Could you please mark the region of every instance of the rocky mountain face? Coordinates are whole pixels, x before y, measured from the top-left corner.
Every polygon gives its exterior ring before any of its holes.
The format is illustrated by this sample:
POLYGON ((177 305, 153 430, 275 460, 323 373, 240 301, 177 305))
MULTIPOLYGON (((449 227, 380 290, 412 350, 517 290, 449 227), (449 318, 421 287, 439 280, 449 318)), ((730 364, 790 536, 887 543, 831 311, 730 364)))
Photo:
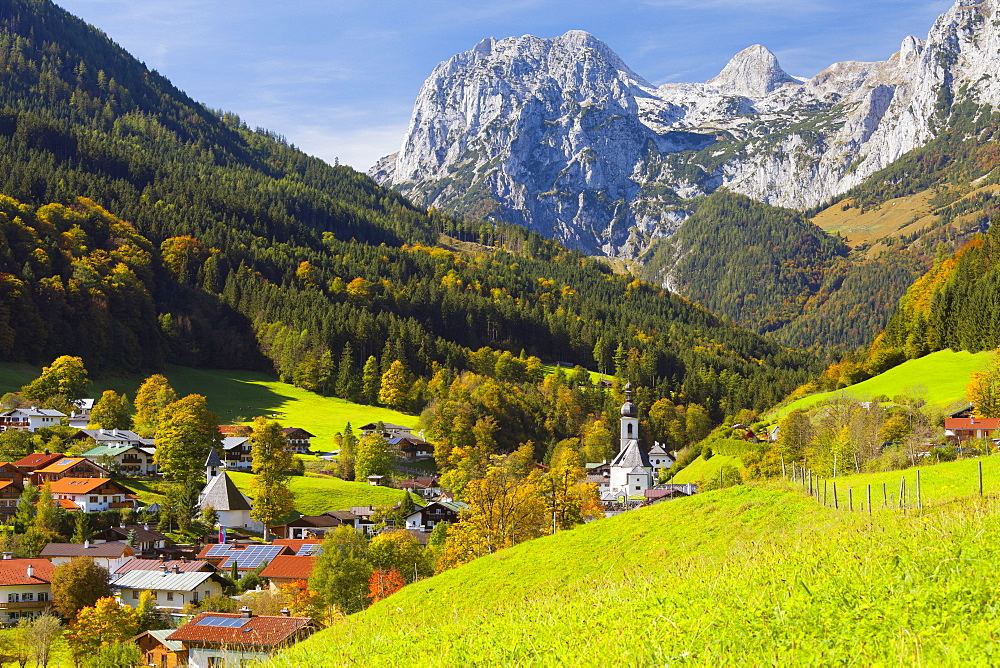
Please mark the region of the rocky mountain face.
POLYGON ((908 37, 886 62, 838 62, 805 82, 787 75, 771 52, 758 44, 738 53, 719 75, 704 83, 653 85, 631 70, 608 46, 586 32, 574 31, 550 40, 531 36, 488 40, 438 66, 420 91, 401 151, 380 161, 370 174, 427 205, 519 223, 587 252, 634 258, 655 239, 670 236, 691 211, 691 199, 723 187, 773 205, 800 208, 815 206, 843 192, 935 136, 955 101, 968 99, 991 106, 1000 102, 1000 78, 996 72, 1000 49, 1000 0, 960 0, 934 24, 926 40, 908 37))

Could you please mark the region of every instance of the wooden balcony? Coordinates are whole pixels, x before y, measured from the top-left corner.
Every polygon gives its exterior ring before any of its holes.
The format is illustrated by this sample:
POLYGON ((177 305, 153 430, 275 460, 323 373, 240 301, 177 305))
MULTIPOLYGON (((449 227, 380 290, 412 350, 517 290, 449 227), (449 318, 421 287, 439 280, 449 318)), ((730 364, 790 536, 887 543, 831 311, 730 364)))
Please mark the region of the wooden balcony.
POLYGON ((0 604, 0 611, 25 610, 39 610, 52 606, 52 601, 30 601, 12 602, 2 601, 0 604))

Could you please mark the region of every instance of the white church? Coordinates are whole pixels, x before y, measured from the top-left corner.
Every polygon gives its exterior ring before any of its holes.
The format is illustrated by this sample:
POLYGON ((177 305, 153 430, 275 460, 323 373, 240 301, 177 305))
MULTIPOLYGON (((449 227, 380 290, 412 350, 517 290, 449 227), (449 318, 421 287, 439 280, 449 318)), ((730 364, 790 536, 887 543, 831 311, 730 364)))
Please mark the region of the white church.
POLYGON ((606 502, 625 501, 635 497, 644 498, 645 492, 655 486, 661 470, 667 469, 674 463, 674 459, 661 444, 656 443, 648 454, 643 451, 638 442, 639 430, 639 420, 636 406, 632 401, 632 387, 630 383, 625 383, 625 401, 621 408, 620 451, 610 463, 592 468, 586 482, 597 482, 601 499, 606 502))

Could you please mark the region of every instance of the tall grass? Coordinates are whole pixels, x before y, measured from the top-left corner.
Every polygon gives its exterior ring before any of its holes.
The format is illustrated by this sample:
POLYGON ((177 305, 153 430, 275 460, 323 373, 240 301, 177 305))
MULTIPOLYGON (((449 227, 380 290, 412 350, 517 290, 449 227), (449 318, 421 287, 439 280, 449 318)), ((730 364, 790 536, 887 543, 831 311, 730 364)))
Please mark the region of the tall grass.
POLYGON ((966 499, 914 518, 883 510, 872 516, 837 512, 819 506, 785 484, 732 488, 653 506, 518 546, 407 587, 384 601, 276 657, 274 665, 343 665, 363 662, 380 665, 666 665, 994 664, 1000 661, 996 591, 1000 581, 1000 506, 995 499, 966 499))

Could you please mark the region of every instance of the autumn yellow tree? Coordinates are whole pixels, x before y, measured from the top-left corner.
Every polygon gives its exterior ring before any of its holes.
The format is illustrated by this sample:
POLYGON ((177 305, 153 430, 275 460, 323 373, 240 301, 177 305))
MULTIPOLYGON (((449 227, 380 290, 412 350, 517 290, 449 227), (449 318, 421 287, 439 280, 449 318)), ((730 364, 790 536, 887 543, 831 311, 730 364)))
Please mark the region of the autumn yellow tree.
POLYGON ((138 609, 120 605, 112 596, 98 599, 94 606, 81 609, 67 631, 66 640, 73 648, 75 655, 80 656, 98 651, 102 646, 126 640, 134 636, 138 633, 142 623, 142 614, 138 609))
POLYGON ((136 432, 145 437, 154 437, 165 407, 177 401, 177 395, 166 378, 160 374, 154 374, 145 380, 136 393, 134 405, 135 413, 133 421, 136 432))
POLYGON ((536 473, 522 478, 510 470, 503 457, 494 456, 484 477, 469 482, 464 497, 469 507, 461 513, 461 521, 450 527, 444 554, 438 565, 439 571, 466 563, 480 556, 492 553, 542 535, 547 530, 546 510, 536 473))
POLYGON ((207 408, 207 400, 203 395, 192 394, 172 403, 164 409, 156 434, 156 447, 154 459, 161 473, 175 481, 186 481, 202 473, 204 463, 211 448, 220 446, 221 436, 218 427, 218 417, 207 408))
POLYGON ((382 376, 378 397, 379 402, 391 408, 398 409, 404 409, 410 385, 407 376, 406 368, 400 360, 394 360, 382 376))
POLYGON ((541 477, 540 488, 546 500, 553 529, 569 529, 589 518, 603 518, 603 508, 595 485, 586 483, 586 471, 579 451, 571 444, 567 443, 554 454, 549 471, 541 477))

